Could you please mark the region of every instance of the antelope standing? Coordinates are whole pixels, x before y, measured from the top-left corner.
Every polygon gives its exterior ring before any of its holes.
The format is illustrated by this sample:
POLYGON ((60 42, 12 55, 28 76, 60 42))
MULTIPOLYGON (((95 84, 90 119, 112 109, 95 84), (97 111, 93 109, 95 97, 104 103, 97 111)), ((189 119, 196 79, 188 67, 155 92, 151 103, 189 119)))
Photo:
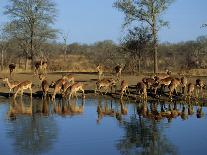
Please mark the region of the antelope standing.
POLYGON ((196 79, 196 85, 195 85, 197 89, 196 94, 199 95, 200 91, 202 96, 203 96, 203 89, 205 86, 204 81, 200 79, 196 79))
POLYGON ((100 81, 101 77, 103 77, 103 66, 102 66, 99 64, 96 68, 98 72, 98 78, 100 81))
POLYGON ((187 94, 190 100, 190 97, 192 97, 195 87, 195 85, 191 83, 190 82, 187 86, 187 94))
POLYGON ((40 60, 42 61, 37 61, 35 64, 34 74, 37 75, 38 75, 39 69, 43 69, 43 73, 45 74, 47 69, 48 63, 47 65, 47 61, 44 61, 40 60))
POLYGON ((72 83, 72 85, 75 81, 75 79, 73 75, 72 74, 69 74, 65 75, 61 78, 66 80, 67 80, 67 81, 72 83))
POLYGON ((142 82, 138 82, 136 86, 137 90, 137 92, 141 95, 142 95, 143 100, 147 100, 147 86, 142 82))
POLYGON ((13 71, 15 70, 16 66, 13 62, 12 64, 9 64, 10 77, 11 79, 13 71))
POLYGON ((168 87, 169 89, 169 97, 172 101, 172 95, 174 91, 175 91, 175 92, 177 96, 177 89, 176 91, 177 88, 180 84, 180 79, 179 78, 175 78, 171 80, 171 82, 168 87))
POLYGON ((41 85, 44 98, 45 96, 46 98, 47 93, 48 95, 49 88, 49 84, 46 79, 47 77, 41 74, 39 77, 40 81, 41 81, 41 85))
POLYGON ((115 69, 117 79, 120 80, 121 76, 122 69, 123 69, 122 65, 117 65, 117 67, 116 65, 114 69, 115 69))
POLYGON ((21 91, 21 98, 23 94, 23 92, 25 89, 29 89, 30 91, 30 97, 32 97, 32 82, 27 80, 22 82, 21 82, 15 87, 17 90, 15 94, 14 95, 14 99, 15 99, 19 91, 21 91))
POLYGON ((188 81, 186 77, 181 77, 181 82, 182 94, 185 94, 188 81))
POLYGON ((14 93, 14 88, 21 82, 17 81, 10 82, 8 78, 7 77, 2 80, 5 82, 6 82, 9 88, 9 97, 12 90, 13 90, 14 93))
MULTIPOLYGON (((129 93, 128 86, 128 82, 124 80, 121 82, 121 90, 120 94, 121 98, 120 96, 121 100, 123 96, 126 92, 127 90, 129 93)), ((128 97, 128 96, 127 95, 127 97, 128 97)))

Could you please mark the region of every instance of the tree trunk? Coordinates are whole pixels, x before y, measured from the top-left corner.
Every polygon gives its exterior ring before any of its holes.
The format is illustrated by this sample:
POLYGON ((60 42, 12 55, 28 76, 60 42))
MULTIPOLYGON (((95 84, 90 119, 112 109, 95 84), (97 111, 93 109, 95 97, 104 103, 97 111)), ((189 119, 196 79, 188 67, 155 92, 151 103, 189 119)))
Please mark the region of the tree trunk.
POLYGON ((138 71, 139 75, 141 71, 141 60, 142 59, 138 58, 138 71))
POLYGON ((157 45, 156 44, 152 46, 155 46, 153 47, 154 51, 154 73, 157 73, 158 71, 158 64, 157 51, 157 45))
POLYGON ((139 51, 138 56, 138 72, 140 75, 141 69, 141 51, 139 51))
POLYGON ((18 60, 18 67, 20 70, 21 66, 21 57, 19 55, 18 60))
POLYGON ((25 62, 25 72, 28 68, 28 53, 26 53, 25 62))
POLYGON ((154 7, 152 7, 152 30, 153 44, 153 50, 154 54, 153 52, 154 56, 154 73, 157 73, 158 71, 158 66, 157 51, 157 37, 156 22, 156 15, 154 11, 154 7))
POLYGON ((31 70, 33 70, 34 66, 34 52, 33 47, 34 47, 33 43, 34 31, 34 22, 31 26, 31 30, 30 39, 30 48, 31 52, 30 50, 31 54, 31 70))
POLYGON ((1 69, 3 72, 4 66, 4 50, 2 48, 1 55, 1 69))

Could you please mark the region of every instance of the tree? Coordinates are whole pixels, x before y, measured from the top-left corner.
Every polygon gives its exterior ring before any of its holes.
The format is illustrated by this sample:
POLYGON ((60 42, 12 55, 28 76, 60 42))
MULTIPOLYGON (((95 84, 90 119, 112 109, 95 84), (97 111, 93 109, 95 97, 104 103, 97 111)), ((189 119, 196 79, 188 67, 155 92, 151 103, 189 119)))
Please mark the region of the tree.
POLYGON ((15 38, 21 42, 25 49, 30 48, 26 52, 27 54, 29 50, 29 57, 31 58, 32 62, 32 66, 33 68, 34 61, 34 57, 38 55, 37 51, 39 47, 39 52, 41 52, 41 44, 49 39, 52 39, 56 37, 56 30, 52 29, 50 25, 53 24, 55 19, 56 15, 55 3, 50 0, 10 0, 10 2, 8 6, 6 6, 6 9, 4 13, 10 17, 10 21, 7 25, 6 28, 7 26, 8 33, 10 33, 11 37, 15 38))
POLYGON ((0 43, 1 57, 1 70, 5 69, 4 68, 4 53, 6 53, 9 43, 8 40, 8 36, 6 32, 3 28, 0 28, 0 43))
POLYGON ((138 61, 138 72, 140 73, 141 64, 141 60, 143 53, 143 52, 147 47, 150 43, 151 39, 151 35, 148 33, 148 29, 147 29, 143 27, 139 28, 140 27, 136 27, 133 29, 128 31, 128 33, 123 39, 122 43, 122 47, 130 53, 130 62, 133 62, 131 63, 135 65, 133 66, 137 66, 137 59, 138 61))
POLYGON ((164 12, 173 1, 174 0, 117 0, 113 5, 125 14, 125 22, 124 24, 125 26, 136 23, 140 23, 140 22, 149 27, 152 35, 153 48, 154 54, 154 71, 155 73, 158 72, 158 62, 157 58, 158 38, 158 31, 159 31, 161 27, 166 26, 168 23, 161 18, 162 13, 164 12))

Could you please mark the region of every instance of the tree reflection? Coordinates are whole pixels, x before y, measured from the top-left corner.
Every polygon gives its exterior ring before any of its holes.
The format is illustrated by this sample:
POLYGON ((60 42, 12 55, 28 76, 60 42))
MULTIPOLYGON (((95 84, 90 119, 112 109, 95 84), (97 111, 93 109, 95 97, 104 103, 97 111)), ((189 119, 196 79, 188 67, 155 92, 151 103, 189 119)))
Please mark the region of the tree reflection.
MULTIPOLYGON (((28 101, 24 103, 21 98, 21 100, 19 101, 15 101, 16 107, 19 103, 21 105, 33 105, 33 110, 32 116, 24 115, 26 114, 19 115, 15 121, 10 121, 7 133, 8 136, 13 139, 13 146, 16 153, 21 154, 38 154, 46 152, 52 148, 52 143, 56 140, 57 136, 57 125, 53 118, 51 117, 41 117, 38 112, 42 111, 44 113, 48 114, 48 110, 44 110, 49 108, 45 106, 49 105, 48 104, 47 101, 43 100, 41 102, 38 100, 33 100, 33 104, 31 99, 29 104, 28 103, 28 101), (34 106, 38 104, 38 108, 34 106)), ((13 104, 15 103, 11 103, 9 104, 13 104)))
MULTIPOLYGON (((120 150, 121 154, 177 154, 176 151, 176 147, 171 144, 163 133, 164 125, 165 124, 161 121, 157 121, 156 119, 150 119, 146 117, 149 113, 149 109, 146 102, 141 105, 142 109, 138 108, 137 111, 139 115, 135 114, 131 116, 129 120, 123 120, 122 126, 124 129, 125 134, 123 138, 118 142, 117 147, 120 150)), ((156 104, 150 105, 151 111, 150 113, 158 113, 155 109, 156 104)))

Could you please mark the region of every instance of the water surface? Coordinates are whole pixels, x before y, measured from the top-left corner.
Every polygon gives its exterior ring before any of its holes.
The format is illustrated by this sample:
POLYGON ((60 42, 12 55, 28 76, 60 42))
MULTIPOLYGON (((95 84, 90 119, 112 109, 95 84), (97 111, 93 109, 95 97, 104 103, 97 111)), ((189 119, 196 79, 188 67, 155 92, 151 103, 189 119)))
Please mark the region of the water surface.
POLYGON ((102 155, 109 154, 206 154, 207 150, 207 134, 206 107, 198 106, 191 106, 187 104, 179 103, 161 103, 157 102, 151 103, 138 103, 122 102, 108 98, 100 97, 83 100, 74 100, 69 101, 56 100, 55 104, 47 100, 31 99, 24 96, 22 99, 18 97, 15 101, 11 100, 0 101, 0 138, 1 154, 60 154, 89 155, 98 154, 102 155))

